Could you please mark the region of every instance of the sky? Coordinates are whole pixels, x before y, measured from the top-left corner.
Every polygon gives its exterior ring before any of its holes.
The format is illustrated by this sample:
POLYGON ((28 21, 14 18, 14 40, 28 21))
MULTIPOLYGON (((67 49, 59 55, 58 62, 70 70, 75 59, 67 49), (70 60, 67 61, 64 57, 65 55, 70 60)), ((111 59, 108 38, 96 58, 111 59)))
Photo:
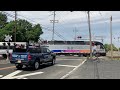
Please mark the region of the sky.
MULTIPOLYGON (((55 23, 55 32, 54 39, 57 40, 75 40, 75 29, 76 31, 76 37, 81 35, 82 39, 88 39, 89 37, 88 20, 87 16, 87 12, 85 11, 72 11, 74 12, 66 11, 56 11, 56 15, 55 19, 58 20, 58 23, 55 23)), ((112 25, 113 41, 113 45, 114 43, 116 47, 120 47, 120 40, 117 38, 120 37, 120 11, 90 11, 91 30, 92 35, 93 39, 93 40, 100 41, 102 40, 96 40, 102 38, 96 36, 102 36, 103 38, 103 42, 104 44, 107 43, 109 44, 110 42, 110 18, 112 15, 112 25)), ((38 24, 39 23, 42 27, 44 33, 40 37, 44 39, 45 40, 52 40, 52 36, 53 24, 49 21, 52 20, 53 20, 53 11, 17 11, 18 18, 25 19, 29 21, 34 24, 38 24)), ((14 11, 5 11, 8 13, 12 15, 14 15, 14 11)), ((13 20, 15 19, 11 17, 8 17, 8 21, 13 20)))

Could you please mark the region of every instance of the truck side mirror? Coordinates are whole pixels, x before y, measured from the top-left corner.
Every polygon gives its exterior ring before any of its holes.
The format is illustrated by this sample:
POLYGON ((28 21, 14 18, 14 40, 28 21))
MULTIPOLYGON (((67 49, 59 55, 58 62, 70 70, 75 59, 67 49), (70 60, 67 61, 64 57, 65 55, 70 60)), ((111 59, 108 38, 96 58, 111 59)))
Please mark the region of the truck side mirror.
POLYGON ((50 53, 53 53, 53 51, 50 51, 50 53))

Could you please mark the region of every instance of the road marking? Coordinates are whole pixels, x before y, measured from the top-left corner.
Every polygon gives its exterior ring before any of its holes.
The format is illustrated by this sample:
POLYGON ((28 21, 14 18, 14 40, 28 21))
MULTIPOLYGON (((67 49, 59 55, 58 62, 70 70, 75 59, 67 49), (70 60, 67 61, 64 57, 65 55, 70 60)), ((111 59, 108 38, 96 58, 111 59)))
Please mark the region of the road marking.
POLYGON ((4 76, 2 75, 0 75, 0 78, 4 76))
POLYGON ((85 60, 76 67, 71 71, 69 72, 65 75, 60 78, 60 79, 64 79, 76 70, 87 61, 87 59, 85 60))
POLYGON ((11 68, 15 68, 15 66, 9 66, 11 67, 0 68, 0 70, 10 69, 11 68))
POLYGON ((79 60, 79 61, 84 59, 56 59, 59 60, 73 60, 74 61, 79 60))
POLYGON ((16 79, 26 79, 28 78, 19 77, 16 79))
POLYGON ((22 78, 25 79, 29 79, 27 78, 22 78))
POLYGON ((43 72, 36 72, 34 73, 27 74, 16 76, 10 78, 12 79, 19 78, 23 78, 29 76, 40 74, 45 73, 43 72))
POLYGON ((60 66, 71 67, 76 67, 78 66, 68 65, 57 64, 54 66, 60 66))
POLYGON ((0 79, 10 79, 15 75, 23 71, 18 70, 14 72, 7 75, 0 79))
POLYGON ((15 75, 23 71, 18 70, 14 72, 5 76, 2 78, 0 79, 21 79, 27 76, 37 75, 38 74, 42 74, 44 72, 38 72, 27 74, 20 75, 16 76, 15 75))

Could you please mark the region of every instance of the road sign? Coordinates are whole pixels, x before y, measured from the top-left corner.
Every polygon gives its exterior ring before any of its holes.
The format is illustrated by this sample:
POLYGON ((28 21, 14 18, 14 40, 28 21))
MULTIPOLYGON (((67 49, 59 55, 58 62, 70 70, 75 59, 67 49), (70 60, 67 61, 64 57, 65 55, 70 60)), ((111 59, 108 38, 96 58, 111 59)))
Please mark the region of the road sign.
POLYGON ((5 41, 12 41, 12 36, 8 35, 5 35, 5 41))

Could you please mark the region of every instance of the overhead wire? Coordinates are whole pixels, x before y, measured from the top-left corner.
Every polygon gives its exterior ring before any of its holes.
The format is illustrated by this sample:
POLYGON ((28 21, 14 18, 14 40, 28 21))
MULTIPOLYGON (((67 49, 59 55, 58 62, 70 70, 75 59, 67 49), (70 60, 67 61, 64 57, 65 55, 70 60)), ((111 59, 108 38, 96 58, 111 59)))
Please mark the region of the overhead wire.
MULTIPOLYGON (((38 23, 35 21, 24 16, 23 15, 17 14, 18 16, 21 16, 25 18, 28 20, 32 21, 32 22, 38 23)), ((57 32, 55 31, 55 34, 62 39, 65 40, 65 38, 57 32)), ((15 16, 10 14, 6 12, 2 12, 5 13, 8 16, 12 17, 13 19, 15 16)), ((41 24, 41 25, 43 29, 48 29, 48 28, 45 28, 45 26, 41 24)), ((20 19, 20 18, 17 18, 20 19)), ((14 13, 14 12, 13 12, 14 13)), ((50 30, 50 29, 49 29, 50 30)))

